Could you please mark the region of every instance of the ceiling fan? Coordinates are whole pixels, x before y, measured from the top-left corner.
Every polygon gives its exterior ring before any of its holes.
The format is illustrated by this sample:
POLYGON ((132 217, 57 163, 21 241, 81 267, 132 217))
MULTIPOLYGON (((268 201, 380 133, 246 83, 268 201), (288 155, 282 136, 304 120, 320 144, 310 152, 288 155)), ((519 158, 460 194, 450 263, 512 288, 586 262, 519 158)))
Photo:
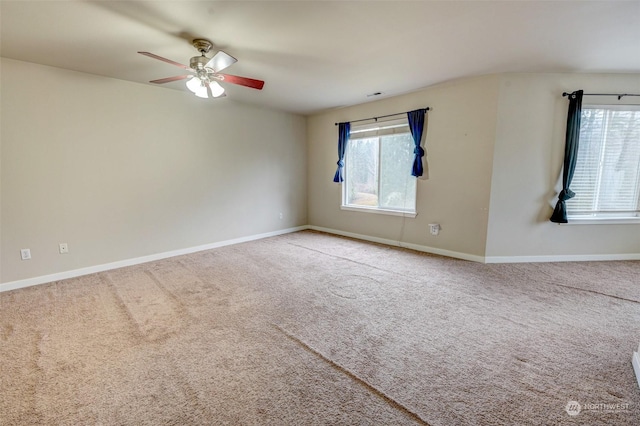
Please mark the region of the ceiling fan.
POLYGON ((185 79, 189 79, 186 83, 187 88, 197 96, 203 98, 215 98, 225 96, 225 90, 218 82, 220 81, 243 86, 259 90, 263 89, 264 81, 232 75, 219 73, 224 69, 237 62, 237 59, 220 50, 211 59, 205 55, 212 49, 213 45, 210 41, 203 39, 195 39, 192 43, 195 48, 201 53, 201 56, 195 56, 190 59, 189 66, 184 65, 148 52, 137 52, 143 55, 180 67, 190 72, 190 74, 164 78, 150 81, 150 83, 161 84, 185 79))

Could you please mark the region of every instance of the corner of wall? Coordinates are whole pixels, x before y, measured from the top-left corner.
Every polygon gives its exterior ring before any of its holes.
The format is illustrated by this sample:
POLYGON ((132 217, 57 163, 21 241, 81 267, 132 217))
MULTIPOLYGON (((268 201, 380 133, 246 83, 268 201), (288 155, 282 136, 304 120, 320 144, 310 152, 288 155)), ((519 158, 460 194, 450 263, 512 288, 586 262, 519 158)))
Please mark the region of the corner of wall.
POLYGON ((410 93, 352 106, 317 113, 308 118, 309 200, 309 225, 424 247, 481 257, 485 256, 493 153, 495 141, 499 79, 497 74, 449 81, 410 93), (401 220, 393 217, 357 212, 348 212, 340 209, 340 187, 331 181, 337 160, 335 122, 354 120, 406 111, 423 106, 430 106, 425 142, 430 175, 428 180, 420 180, 418 184, 418 216, 413 219, 401 220), (437 238, 428 233, 428 223, 441 223, 444 231, 437 238))
POLYGON ((640 74, 522 73, 507 73, 500 75, 495 143, 492 169, 488 227, 485 253, 488 261, 546 261, 638 258, 640 254, 640 228, 634 225, 584 225, 559 227, 548 220, 552 211, 551 201, 555 198, 555 187, 564 154, 564 136, 566 125, 567 104, 562 92, 580 89, 596 93, 630 93, 640 89, 640 74))
POLYGON ((222 102, 205 102, 185 92, 4 58, 2 62, 1 192, 2 268, 1 282, 12 282, 136 258, 303 225, 307 222, 306 118, 292 113, 226 100, 222 102), (19 248, 30 248, 33 256, 30 261, 20 261, 19 248), (69 243, 69 252, 62 256, 58 251, 58 243, 69 243), (48 96, 38 97, 39 86, 47 87, 48 96), (96 96, 84 96, 89 91, 96 96))

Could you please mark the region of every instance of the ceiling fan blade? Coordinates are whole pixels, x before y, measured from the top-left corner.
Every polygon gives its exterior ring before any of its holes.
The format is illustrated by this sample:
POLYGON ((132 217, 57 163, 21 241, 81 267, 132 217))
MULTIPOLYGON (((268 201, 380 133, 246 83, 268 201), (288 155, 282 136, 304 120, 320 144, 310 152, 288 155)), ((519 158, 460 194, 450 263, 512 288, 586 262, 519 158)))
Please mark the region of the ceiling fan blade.
POLYGON ((225 82, 239 85, 259 90, 263 90, 262 89, 265 83, 264 81, 238 76, 226 74, 217 74, 217 76, 222 78, 220 80, 225 82))
POLYGON ((206 64, 205 67, 213 69, 216 73, 224 69, 237 62, 237 59, 233 57, 222 51, 218 51, 206 64))
POLYGON ((185 79, 193 76, 191 75, 181 75, 183 76, 166 77, 168 78, 159 79, 150 81, 150 83, 161 84, 185 79))
POLYGON ((191 68, 185 65, 176 62, 166 58, 153 54, 149 52, 138 52, 138 53, 158 60, 177 66, 186 70, 191 70, 191 68))

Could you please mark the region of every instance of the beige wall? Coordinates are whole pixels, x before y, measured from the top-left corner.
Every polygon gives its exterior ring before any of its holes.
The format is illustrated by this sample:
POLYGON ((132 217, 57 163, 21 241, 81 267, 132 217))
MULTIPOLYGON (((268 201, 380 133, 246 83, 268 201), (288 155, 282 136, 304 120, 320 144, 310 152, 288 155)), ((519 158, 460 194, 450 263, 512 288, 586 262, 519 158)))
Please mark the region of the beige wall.
POLYGON ((350 107, 332 110, 309 117, 307 130, 309 171, 308 178, 309 224, 325 228, 478 256, 484 256, 485 252, 492 165, 498 98, 498 75, 455 81, 409 94, 350 107), (408 218, 341 210, 341 185, 332 182, 337 160, 337 128, 335 122, 348 121, 410 110, 427 106, 432 108, 428 115, 426 146, 429 169, 429 180, 418 180, 417 205, 418 217, 408 218), (429 234, 428 223, 440 223, 443 229, 438 237, 429 234))
MULTIPOLYGON (((555 198, 554 187, 557 181, 563 159, 567 109, 567 99, 561 96, 564 91, 570 92, 581 89, 588 93, 640 93, 640 74, 505 74, 500 76, 500 89, 498 109, 498 122, 496 134, 487 245, 487 256, 560 256, 640 253, 640 228, 639 224, 627 225, 557 225, 547 221, 553 210, 547 200, 555 198)), ((606 98, 585 96, 583 103, 605 102, 606 98)), ((638 98, 625 98, 638 103, 638 98)))
MULTIPOLYGON (((503 74, 450 82, 410 94, 345 108, 332 110, 312 116, 308 119, 309 207, 310 225, 431 248, 484 257, 489 261, 559 260, 595 256, 599 258, 636 257, 640 254, 640 228, 637 224, 617 225, 556 225, 548 221, 563 157, 567 102, 561 92, 581 89, 593 93, 640 93, 640 75, 636 74, 503 74), (341 188, 331 181, 337 162, 337 131, 334 123, 413 109, 425 106, 431 106, 426 141, 431 179, 418 181, 418 216, 413 219, 340 210, 341 188), (427 225, 433 222, 441 223, 443 230, 437 238, 428 234, 427 225)), ((601 102, 606 98, 585 97, 585 103, 601 102)), ((637 102, 636 98, 627 98, 627 102, 637 102)))
POLYGON ((229 99, 212 101, 202 100, 187 93, 11 60, 1 59, 1 223, 1 282, 8 282, 278 230, 306 224, 306 119, 301 116, 235 103, 229 99), (30 248, 34 259, 21 262, 19 253, 20 248, 30 248), (61 241, 69 244, 70 254, 58 255, 58 245, 61 241))
POLYGON ((318 113, 308 118, 233 102, 230 98, 208 103, 187 93, 10 60, 2 58, 0 105, 0 282, 8 282, 191 247, 308 224, 324 228, 496 260, 558 256, 640 254, 640 228, 636 225, 588 225, 560 226, 548 222, 553 191, 562 161, 567 100, 560 95, 564 91, 640 93, 640 75, 504 74, 454 81, 406 95, 318 113), (332 182, 337 160, 337 129, 334 123, 404 111, 427 106, 432 108, 428 116, 426 146, 430 179, 418 181, 416 219, 340 210, 341 186, 332 182), (430 236, 427 224, 437 222, 443 226, 440 236, 430 236), (19 249, 31 248, 33 260, 20 261, 19 249), (58 255, 59 242, 69 243, 70 254, 58 255))

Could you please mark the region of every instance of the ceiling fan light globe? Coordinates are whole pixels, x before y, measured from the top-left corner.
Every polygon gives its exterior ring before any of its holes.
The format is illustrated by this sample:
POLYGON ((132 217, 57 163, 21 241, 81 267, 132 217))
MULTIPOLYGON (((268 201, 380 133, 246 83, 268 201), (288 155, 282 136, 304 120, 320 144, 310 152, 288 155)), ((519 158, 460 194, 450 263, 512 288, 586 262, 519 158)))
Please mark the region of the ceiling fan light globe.
POLYGON ((186 82, 187 88, 191 91, 197 96, 201 98, 208 98, 207 88, 204 82, 195 76, 186 82))
POLYGON ((195 93, 196 96, 198 97, 207 99, 209 97, 207 91, 206 86, 201 86, 195 93))
POLYGON ((224 94, 225 91, 224 88, 215 81, 209 82, 209 86, 213 97, 218 97, 224 94))
POLYGON ((200 79, 194 76, 186 82, 186 86, 189 90, 195 94, 202 85, 200 79))

